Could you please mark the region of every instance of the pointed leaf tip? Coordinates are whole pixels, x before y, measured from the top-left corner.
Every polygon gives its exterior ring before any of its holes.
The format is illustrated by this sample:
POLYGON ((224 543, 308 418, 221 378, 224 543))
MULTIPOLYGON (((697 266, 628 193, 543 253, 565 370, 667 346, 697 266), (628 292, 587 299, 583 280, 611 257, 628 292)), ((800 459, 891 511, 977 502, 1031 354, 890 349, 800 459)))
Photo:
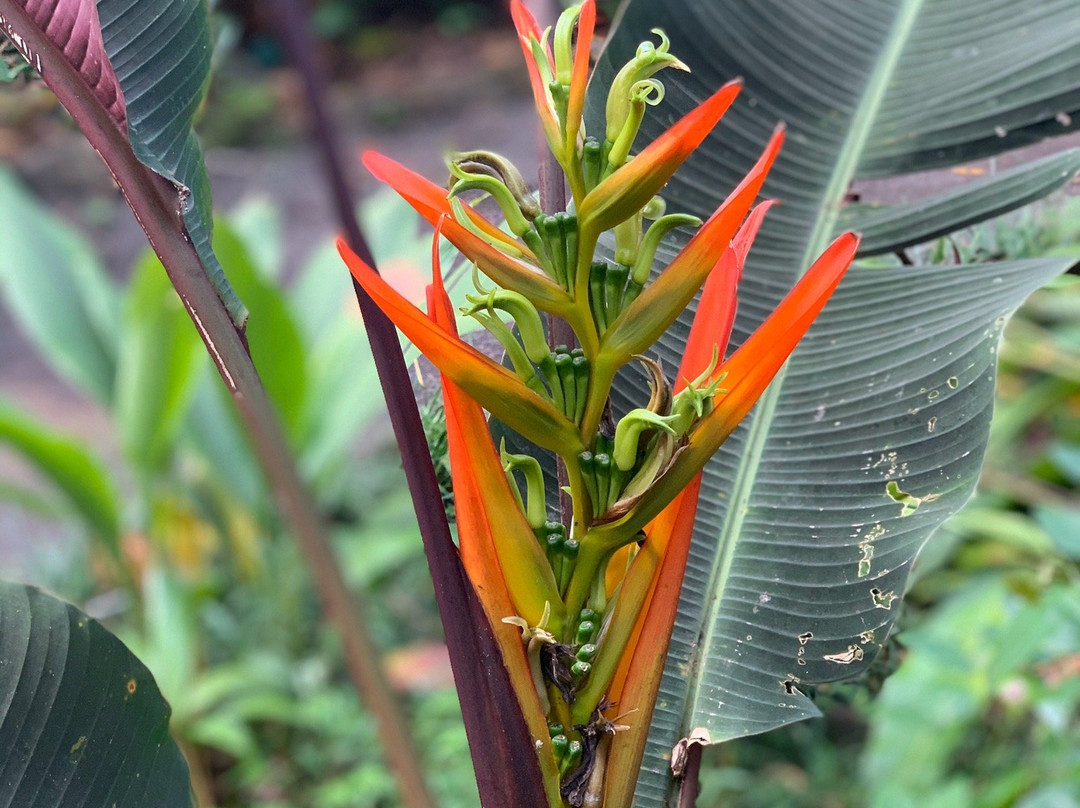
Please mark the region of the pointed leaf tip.
POLYGON ((730 107, 743 87, 739 81, 732 81, 725 84, 699 105, 670 127, 640 153, 605 179, 584 198, 579 215, 583 230, 587 227, 596 232, 602 232, 625 220, 643 207, 668 181, 679 167, 704 140, 730 107))
POLYGON ((436 367, 470 396, 513 429, 543 448, 566 453, 581 451, 581 442, 574 425, 548 401, 531 390, 518 376, 462 340, 450 334, 402 296, 339 238, 336 243, 339 253, 356 280, 376 304, 436 367))
POLYGON ((521 0, 511 0, 511 15, 519 36, 527 37, 531 34, 539 40, 541 37, 541 32, 538 24, 535 18, 521 0))
MULTIPOLYGON (((430 224, 435 226, 441 216, 452 216, 447 190, 381 153, 371 150, 362 152, 362 163, 375 178, 392 188, 404 199, 430 224)), ((533 257, 529 250, 468 206, 463 207, 471 223, 493 240, 512 246, 517 252, 533 257)), ((460 243, 448 232, 447 237, 461 250, 460 243)), ((450 224, 457 224, 451 217, 450 224)))
POLYGON ((708 367, 715 350, 723 362, 733 326, 737 305, 737 288, 747 256, 767 212, 775 204, 775 200, 766 200, 755 206, 706 280, 677 376, 675 392, 679 392, 689 380, 695 378, 708 367))

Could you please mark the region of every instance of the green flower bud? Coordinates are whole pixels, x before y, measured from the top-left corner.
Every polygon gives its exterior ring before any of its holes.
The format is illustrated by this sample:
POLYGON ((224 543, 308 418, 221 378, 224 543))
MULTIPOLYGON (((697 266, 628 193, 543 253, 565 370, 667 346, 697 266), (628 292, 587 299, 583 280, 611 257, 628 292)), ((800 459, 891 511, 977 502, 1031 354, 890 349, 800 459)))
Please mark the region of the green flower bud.
POLYGON ((631 111, 631 99, 635 86, 667 67, 688 71, 688 67, 668 52, 670 42, 664 33, 658 29, 652 30, 661 40, 659 46, 649 42, 641 43, 634 58, 629 61, 618 73, 612 83, 609 91, 606 108, 607 138, 610 142, 615 142, 622 132, 631 111))
POLYGON ((578 253, 578 221, 576 215, 567 212, 557 213, 562 240, 563 251, 566 269, 567 288, 572 288, 577 267, 578 253))
POLYGON ((617 168, 626 162, 643 120, 646 106, 655 106, 661 102, 665 93, 663 85, 656 79, 645 79, 634 84, 630 92, 622 129, 612 143, 607 156, 607 162, 609 169, 617 168))
POLYGON ((524 179, 520 171, 507 158, 492 152, 478 150, 453 155, 451 164, 468 174, 489 176, 502 182, 510 192, 524 215, 532 221, 541 211, 539 204, 524 179))
MULTIPOLYGON (((526 493, 527 505, 525 512, 528 523, 535 530, 541 530, 546 524, 546 498, 543 472, 538 460, 532 456, 510 454, 505 451, 505 441, 500 447, 500 456, 504 470, 511 478, 514 472, 521 472, 526 484, 526 493)), ((517 489, 516 483, 512 488, 517 489)))
POLYGON ((560 732, 551 736, 551 742, 554 755, 557 762, 561 762, 567 754, 570 742, 566 736, 562 732, 562 725, 548 725, 559 727, 560 732))
POLYGON ((578 648, 574 656, 580 661, 587 662, 592 662, 596 655, 597 651, 597 645, 590 643, 586 643, 578 648))
POLYGON ((576 644, 583 645, 591 642, 595 635, 597 627, 594 622, 586 620, 579 623, 576 633, 576 644))
POLYGON ((615 261, 620 264, 631 265, 636 264, 642 238, 642 215, 639 211, 614 227, 615 241, 615 261))
POLYGON ((558 533, 550 532, 546 535, 545 549, 546 555, 552 567, 553 571, 557 571, 557 568, 561 562, 564 537, 558 533))
POLYGON ((531 231, 530 220, 526 217, 523 207, 502 178, 486 172, 476 173, 466 170, 463 165, 473 168, 484 168, 481 164, 470 162, 459 164, 452 161, 449 166, 452 177, 450 196, 455 197, 467 191, 477 190, 490 194, 497 202, 512 232, 520 237, 531 231))
POLYGON ((610 456, 605 453, 594 454, 594 465, 598 498, 594 505, 594 512, 598 515, 603 513, 606 509, 609 496, 611 469, 612 465, 610 456))
POLYGON ((645 233, 638 254, 631 271, 631 277, 635 283, 644 286, 648 278, 658 248, 663 238, 676 227, 683 226, 699 227, 703 221, 695 216, 684 214, 670 214, 662 216, 654 221, 645 233))
POLYGON ((593 453, 586 450, 578 455, 578 463, 581 476, 590 500, 595 503, 598 499, 595 474, 595 461, 593 453))
POLYGON ((590 308, 598 331, 601 335, 607 330, 604 301, 604 293, 606 281, 607 263, 601 260, 590 264, 589 296, 590 308))
POLYGON ((592 666, 590 663, 582 661, 577 661, 571 666, 570 670, 575 679, 579 681, 586 679, 590 673, 592 666))
POLYGON ((567 418, 573 419, 578 408, 577 397, 577 387, 573 365, 574 359, 567 353, 557 354, 555 361, 556 369, 563 392, 564 400, 564 412, 567 418))
POLYGON ((666 202, 661 196, 657 195, 651 198, 642 210, 643 217, 650 220, 655 220, 660 218, 666 213, 666 202))
POLYGON ((570 7, 561 13, 556 22, 553 41, 553 52, 555 67, 555 81, 563 85, 569 85, 572 80, 574 60, 573 35, 581 10, 581 4, 570 7))
POLYGON ((580 741, 574 740, 569 742, 568 748, 564 756, 559 765, 560 777, 564 777, 570 772, 577 768, 581 761, 582 753, 582 745, 580 741))
POLYGON ((616 264, 608 268, 605 285, 604 302, 606 319, 610 324, 622 312, 623 300, 626 284, 629 276, 629 267, 623 264, 616 264))
POLYGON ((519 340, 500 318, 485 311, 474 311, 468 313, 480 323, 497 339, 507 352, 516 373, 526 384, 531 389, 542 395, 547 394, 519 340))
POLYGON ((665 430, 659 434, 653 443, 633 478, 626 484, 621 495, 622 500, 635 498, 645 493, 656 479, 667 467, 673 457, 678 444, 678 439, 665 430))
POLYGON ((575 423, 580 423, 583 416, 587 401, 589 382, 589 362, 585 357, 571 354, 571 358, 575 387, 575 407, 572 418, 575 423))
MULTIPOLYGON (((490 245, 495 246, 501 251, 513 258, 522 259, 525 254, 522 250, 517 249, 511 241, 496 240, 488 233, 476 225, 470 216, 466 212, 465 205, 462 200, 455 197, 449 200, 450 205, 454 220, 473 235, 490 245)), ((529 241, 528 234, 523 238, 532 250, 537 249, 529 241)))
POLYGON ((498 309, 509 315, 514 321, 520 335, 522 345, 529 359, 539 365, 550 355, 542 318, 534 305, 520 293, 504 289, 495 289, 482 298, 470 295, 466 299, 474 306, 464 312, 470 315, 484 308, 490 311, 498 309))
POLYGON ((585 139, 582 149, 583 176, 587 192, 593 189, 599 182, 603 175, 604 163, 603 145, 594 137, 590 136, 585 139))
POLYGON ((649 410, 639 408, 627 413, 619 422, 616 428, 614 458, 618 467, 624 471, 629 471, 637 465, 638 457, 639 439, 645 430, 659 429, 672 435, 676 434, 672 416, 661 416, 649 410))

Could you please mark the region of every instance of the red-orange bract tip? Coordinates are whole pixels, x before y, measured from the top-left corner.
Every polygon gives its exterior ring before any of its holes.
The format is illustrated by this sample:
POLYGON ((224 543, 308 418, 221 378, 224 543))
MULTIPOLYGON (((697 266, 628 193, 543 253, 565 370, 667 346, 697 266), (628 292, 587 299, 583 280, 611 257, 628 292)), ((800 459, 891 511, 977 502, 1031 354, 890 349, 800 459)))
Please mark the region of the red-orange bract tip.
POLYGON ((580 440, 573 424, 547 400, 528 387, 517 375, 437 325, 426 315, 404 298, 339 239, 337 243, 340 254, 356 280, 376 304, 441 372, 510 427, 543 448, 555 451, 580 451, 580 440))
POLYGON ((766 200, 754 208, 731 241, 731 246, 726 250, 710 273, 704 287, 687 342, 675 385, 675 393, 679 391, 708 367, 715 349, 722 363, 734 323, 737 306, 736 286, 741 277, 744 264, 755 237, 774 200, 766 200))
POLYGON ((591 43, 595 26, 595 0, 587 0, 582 6, 577 23, 577 40, 575 50, 567 118, 570 130, 568 134, 576 138, 577 130, 583 111, 586 87, 588 80, 591 43))
POLYGON ((516 28, 520 36, 526 37, 531 33, 538 41, 541 37, 541 32, 537 22, 531 13, 520 0, 511 0, 511 15, 516 28))
POLYGON ((584 198, 578 216, 584 229, 586 221, 595 232, 601 232, 623 221, 647 203, 668 181, 679 167, 702 142, 722 118, 740 92, 742 86, 735 82, 728 82, 660 135, 640 153, 605 179, 584 198))
POLYGON ((363 153, 362 162, 375 178, 390 186, 415 208, 424 218, 434 225, 440 216, 450 211, 446 191, 433 183, 388 157, 377 152, 368 150, 363 153))
MULTIPOLYGON (((362 162, 375 178, 391 187, 427 221, 434 226, 441 217, 451 215, 451 209, 447 190, 435 184, 390 158, 371 150, 363 152, 362 162)), ((467 205, 465 211, 471 223, 481 230, 494 241, 498 241, 512 246, 518 251, 531 256, 531 252, 467 205)))

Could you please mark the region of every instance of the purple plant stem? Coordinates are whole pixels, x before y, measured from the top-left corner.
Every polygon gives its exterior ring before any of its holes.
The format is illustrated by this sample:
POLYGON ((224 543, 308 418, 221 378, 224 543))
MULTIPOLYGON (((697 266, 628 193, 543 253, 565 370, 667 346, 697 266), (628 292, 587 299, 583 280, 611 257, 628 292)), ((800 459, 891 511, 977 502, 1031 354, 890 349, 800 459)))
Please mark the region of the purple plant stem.
MULTIPOLYGON (((428 560, 462 708, 482 802, 488 808, 547 804, 546 796, 530 734, 494 639, 489 621, 465 573, 449 529, 436 476, 395 327, 354 280, 354 286, 402 459, 428 560)), ((346 173, 334 127, 324 105, 325 80, 302 8, 295 0, 274 0, 281 35, 304 81, 313 131, 340 222, 351 250, 374 268, 374 259, 356 219, 346 173)))

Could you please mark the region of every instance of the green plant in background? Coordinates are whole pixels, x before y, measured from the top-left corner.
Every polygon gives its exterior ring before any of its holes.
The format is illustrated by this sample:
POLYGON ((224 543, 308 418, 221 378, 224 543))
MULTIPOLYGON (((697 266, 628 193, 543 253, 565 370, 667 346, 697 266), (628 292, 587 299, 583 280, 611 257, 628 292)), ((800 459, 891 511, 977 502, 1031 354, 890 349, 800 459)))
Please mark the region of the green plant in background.
MULTIPOLYGON (((1006 229, 967 248, 911 253, 915 267, 870 262, 858 269, 760 407, 709 469, 669 665, 636 799, 644 807, 672 798, 667 758, 673 742, 704 726, 715 740, 758 731, 811 714, 810 683, 864 670, 897 612, 906 571, 931 529, 971 491, 987 426, 999 323, 1037 283, 1071 264, 1068 256, 985 262, 1016 249, 1006 229), (964 262, 943 268, 931 260, 958 257, 964 262)), ((1072 5, 941 0, 799 4, 717 2, 629 3, 598 70, 590 115, 597 116, 610 78, 655 24, 686 46, 691 75, 669 88, 664 108, 674 119, 733 74, 744 75, 750 101, 663 192, 673 210, 694 214, 715 209, 713 189, 729 186, 779 116, 789 121, 789 144, 765 192, 786 200, 761 235, 774 246, 747 264, 735 342, 749 334, 799 268, 841 227, 864 230, 863 256, 903 249, 1021 205, 1064 182, 1076 166, 1076 154, 1065 154, 920 203, 871 210, 843 203, 852 179, 951 164, 1066 130, 1078 119, 1074 83, 1078 18, 1072 5)), ((959 734, 940 733, 937 764, 910 778, 875 751, 889 745, 888 711, 865 761, 866 791, 895 806, 935 799, 980 805, 1053 804, 1069 798, 1069 743, 1043 730, 1076 705, 1068 691, 1049 684, 1063 657, 1050 639, 1041 649, 983 654, 956 625, 965 619, 983 643, 1010 643, 1012 619, 1053 621, 1075 607, 1057 583, 1075 570, 1047 552, 1049 540, 1068 558, 1073 510, 1053 497, 1075 474, 1075 438, 1055 415, 1031 417, 1076 395, 1068 296, 1044 297, 1017 348, 1022 362, 1053 371, 1007 405, 995 452, 1046 423, 1064 432, 1035 464, 1040 483, 1026 492, 1008 477, 980 504, 999 518, 972 519, 963 530, 994 535, 989 551, 963 546, 950 573, 996 562, 1053 558, 1001 585, 960 587, 940 621, 927 617, 911 645, 912 672, 874 705, 900 703, 913 688, 968 705, 956 717, 971 721, 987 703, 1007 706, 1001 739, 1050 738, 1041 782, 961 777, 941 756, 980 757, 988 749, 959 734), (956 683, 929 660, 994 663, 956 683), (1040 719, 1029 733, 1011 722, 1030 713, 1040 719), (1012 675, 1029 678, 1026 697, 1012 675)), ((116 27, 118 3, 103 0, 58 42, 46 35, 38 0, 0 0, 0 15, 109 164, 146 226, 235 399, 290 523, 309 554, 320 534, 236 329, 244 312, 225 287, 209 248, 209 198, 189 126, 205 77, 205 25, 192 24, 184 37, 156 38, 151 28, 116 27), (92 54, 99 68, 121 50, 144 57, 97 73, 68 53, 92 54), (154 103, 162 94, 183 101, 178 112, 154 103)), ((67 249, 58 263, 40 262, 36 291, 17 304, 46 314, 56 291, 65 317, 36 336, 52 355, 66 339, 84 359, 61 361, 68 374, 131 417, 125 442, 137 485, 134 509, 99 509, 93 525, 108 535, 112 525, 149 525, 192 504, 230 531, 237 528, 212 507, 219 489, 247 489, 243 507, 265 514, 266 499, 254 471, 224 480, 240 436, 213 389, 183 382, 197 365, 162 286, 142 271, 130 294, 166 314, 151 316, 114 298, 85 272, 86 256, 67 249), (212 479, 212 494, 168 490, 173 450, 148 413, 159 413, 212 479), (115 323, 160 341, 167 362, 150 346, 116 345, 115 323), (107 362, 128 379, 180 379, 141 395, 138 384, 98 370, 107 362)), ((464 718, 489 745, 473 744, 485 804, 501 804, 529 775, 509 764, 532 754, 497 667, 467 666, 491 647, 482 618, 457 580, 432 512, 443 500, 434 483, 417 489, 425 543, 461 608, 445 611, 448 644, 464 675, 464 718), (501 711, 484 713, 484 697, 501 711)), ((81 734, 63 710, 48 711, 34 666, 46 662, 62 682, 78 686, 77 643, 44 649, 41 630, 24 624, 0 637, 3 660, 19 660, 23 674, 0 682, 0 704, 38 697, 26 723, 6 706, 1 720, 46 727, 51 745, 120 770, 113 753, 163 742, 159 724, 150 740, 107 746, 81 734)), ((312 413, 321 397, 274 379, 275 351, 261 356, 255 342, 281 337, 282 364, 296 370, 308 349, 302 306, 283 330, 252 324, 251 343, 293 450, 319 444, 332 459, 335 417, 312 413)), ((56 471, 69 496, 93 461, 5 410, 7 440, 56 471)), ((52 619, 68 613, 75 640, 98 628, 26 588, 4 586, 0 609, 52 619)), ((39 782, 67 783, 66 762, 35 746, 4 788, 34 790, 39 782)), ((198 1, 126 5, 152 20, 176 13, 200 23, 198 1)), ((349 478, 312 450, 306 472, 323 492, 349 478)), ((157 759, 168 764, 168 780, 153 783, 185 803, 186 777, 171 747, 157 759)), ((122 649, 99 673, 123 694, 136 664, 122 649)), ((75 780, 69 797, 92 801, 126 785, 75 780)), ((388 783, 369 774, 319 793, 328 800, 388 783)), ((686 323, 661 339, 657 352, 674 368, 686 323)), ((83 511, 112 497, 106 484, 71 498, 83 511)), ((616 378, 612 400, 623 411, 640 381, 616 378)), ((199 717, 216 713, 195 702, 178 712, 191 738, 199 717)), ((326 729, 334 698, 295 722, 326 729)), ((270 284, 238 279, 251 312, 270 284)), ((386 385, 397 417, 408 385, 400 374, 386 385)), ((162 715, 160 699, 136 678, 137 702, 162 715)), ((269 708, 248 705, 229 726, 248 727, 269 708)), ((289 307, 268 302, 259 316, 280 324, 289 307)), ((813 784, 845 771, 818 758, 813 784)), ((348 646, 351 634, 340 610, 328 610, 348 646)), ((310 391, 320 372, 304 363, 301 388, 310 391)), ((229 731, 211 723, 204 734, 224 746, 229 731)), ((148 574, 144 608, 163 596, 148 574)), ((216 626, 209 600, 196 601, 206 626, 216 626)), ((422 453, 404 454, 413 485, 422 453)), ((147 631, 142 650, 152 658, 161 642, 147 631)), ((371 341, 377 355, 387 357, 384 331, 371 341)), ((683 245, 660 248, 661 265, 683 245)), ((63 804, 55 791, 42 794, 45 804, 63 804)), ((66 0, 55 13, 70 13, 80 2, 66 0)), ((406 446, 423 445, 406 427, 406 446)), ((218 237, 223 260, 231 239, 218 237)), ((342 381, 327 371, 327 390, 342 381)))
MULTIPOLYGON (((93 542, 72 560, 102 571, 95 580, 82 575, 63 593, 82 600, 99 592, 111 626, 151 668, 172 708, 172 728, 193 763, 196 786, 206 805, 215 791, 225 804, 268 788, 293 804, 318 785, 329 804, 356 805, 344 797, 360 779, 370 785, 373 805, 394 787, 377 754, 357 757, 355 749, 372 749, 373 725, 338 677, 335 648, 318 633, 318 615, 289 546, 283 544, 267 491, 239 425, 212 379, 195 331, 150 252, 138 259, 126 288, 116 288, 87 242, 30 196, 7 171, 0 171, 0 240, 8 249, 0 268, 0 291, 8 308, 54 370, 108 413, 121 444, 122 466, 102 460, 98 450, 9 405, 0 408, 0 443, 19 451, 55 489, 43 499, 44 512, 69 524, 69 543, 83 535, 93 542), (236 761, 234 774, 214 788, 211 778, 219 756, 236 761)), ((439 637, 437 622, 426 599, 418 546, 396 464, 376 441, 357 454, 354 439, 380 415, 368 392, 374 370, 348 357, 367 348, 362 326, 342 300, 348 283, 326 268, 338 262, 329 242, 301 271, 287 294, 277 288, 280 246, 266 235, 278 231, 273 210, 255 202, 216 225, 215 245, 230 277, 270 329, 248 333, 280 410, 289 414, 296 452, 328 513, 334 514, 343 567, 353 587, 374 592, 389 603, 372 616, 381 647, 393 648, 439 637), (368 478, 373 465, 385 467, 383 487, 373 488, 368 478)), ((430 248, 383 224, 412 216, 395 195, 383 193, 366 205, 362 219, 377 233, 379 256, 405 266, 428 259, 430 248)), ((440 783, 440 794, 460 803, 475 791, 467 781, 440 783)), ((2 492, 8 505, 26 500, 27 492, 14 485, 2 492)), ((418 699, 421 714, 442 697, 437 694, 418 699)), ((423 738, 445 732, 429 724, 417 728, 423 738)))

